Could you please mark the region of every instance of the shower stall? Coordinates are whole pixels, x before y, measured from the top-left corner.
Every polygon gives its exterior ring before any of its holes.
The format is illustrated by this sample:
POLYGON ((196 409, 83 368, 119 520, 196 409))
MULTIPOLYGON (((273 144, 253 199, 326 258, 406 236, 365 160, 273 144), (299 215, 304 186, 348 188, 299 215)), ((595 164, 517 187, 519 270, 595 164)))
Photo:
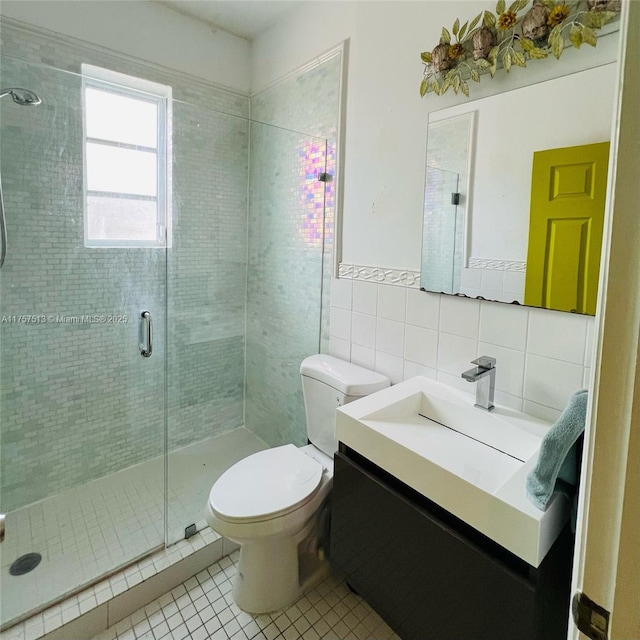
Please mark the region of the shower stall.
POLYGON ((0 103, 0 167, 3 201, 2 250, 6 257, 0 272, 0 510, 5 517, 1 553, 2 629, 159 549, 206 527, 203 511, 209 489, 218 476, 238 459, 267 446, 306 442, 298 368, 302 358, 320 350, 327 319, 322 311, 322 295, 331 267, 335 141, 337 102, 325 98, 339 84, 339 55, 306 72, 307 84, 296 99, 318 105, 311 124, 290 119, 292 126, 267 114, 296 92, 295 80, 260 96, 249 118, 249 97, 100 51, 7 22, 2 25, 2 87, 25 87, 30 93, 9 88, 0 103), (106 71, 104 75, 87 73, 84 62, 106 71), (170 91, 163 96, 149 88, 154 83, 170 91))

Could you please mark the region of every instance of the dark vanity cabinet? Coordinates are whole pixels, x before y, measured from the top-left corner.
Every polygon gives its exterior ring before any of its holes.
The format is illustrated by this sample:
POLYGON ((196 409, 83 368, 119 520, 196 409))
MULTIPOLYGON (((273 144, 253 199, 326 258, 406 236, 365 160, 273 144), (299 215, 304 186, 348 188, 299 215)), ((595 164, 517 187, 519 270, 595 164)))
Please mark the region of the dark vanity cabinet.
POLYGON ((335 458, 331 534, 331 563, 337 572, 345 576, 350 587, 364 598, 404 640, 566 640, 568 621, 573 537, 567 526, 538 568, 534 568, 341 443, 335 458))

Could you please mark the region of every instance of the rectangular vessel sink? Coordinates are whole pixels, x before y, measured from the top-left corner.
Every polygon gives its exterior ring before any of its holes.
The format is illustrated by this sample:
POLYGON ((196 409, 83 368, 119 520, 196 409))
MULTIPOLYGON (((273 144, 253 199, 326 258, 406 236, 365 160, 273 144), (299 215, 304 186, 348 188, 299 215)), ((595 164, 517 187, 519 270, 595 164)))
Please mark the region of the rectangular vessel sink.
POLYGON ((423 377, 417 377, 338 408, 336 426, 338 440, 506 548, 533 566, 538 566, 559 534, 568 516, 568 500, 556 494, 546 512, 540 511, 528 501, 525 490, 526 476, 536 462, 541 440, 552 424, 499 405, 490 413, 477 408, 471 395, 423 377))

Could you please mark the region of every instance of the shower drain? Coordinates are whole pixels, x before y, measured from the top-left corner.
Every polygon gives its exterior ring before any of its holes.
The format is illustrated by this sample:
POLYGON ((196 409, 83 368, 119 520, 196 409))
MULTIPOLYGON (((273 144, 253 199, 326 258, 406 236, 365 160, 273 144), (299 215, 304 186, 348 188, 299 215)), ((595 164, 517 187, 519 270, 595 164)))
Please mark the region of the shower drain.
POLYGON ((42 557, 39 553, 27 553, 20 557, 13 562, 10 567, 10 574, 14 576, 18 576, 26 574, 33 570, 40 564, 42 557))

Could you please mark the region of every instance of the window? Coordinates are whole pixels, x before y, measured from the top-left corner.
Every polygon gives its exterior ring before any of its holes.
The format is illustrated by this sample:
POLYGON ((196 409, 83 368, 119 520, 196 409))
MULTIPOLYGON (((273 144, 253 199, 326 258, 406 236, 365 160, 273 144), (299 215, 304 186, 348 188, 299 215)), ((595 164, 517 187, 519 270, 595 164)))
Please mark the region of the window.
POLYGON ((84 211, 85 247, 169 247, 170 218, 171 152, 169 129, 171 97, 170 87, 88 65, 82 65, 83 81, 84 169, 84 211))

